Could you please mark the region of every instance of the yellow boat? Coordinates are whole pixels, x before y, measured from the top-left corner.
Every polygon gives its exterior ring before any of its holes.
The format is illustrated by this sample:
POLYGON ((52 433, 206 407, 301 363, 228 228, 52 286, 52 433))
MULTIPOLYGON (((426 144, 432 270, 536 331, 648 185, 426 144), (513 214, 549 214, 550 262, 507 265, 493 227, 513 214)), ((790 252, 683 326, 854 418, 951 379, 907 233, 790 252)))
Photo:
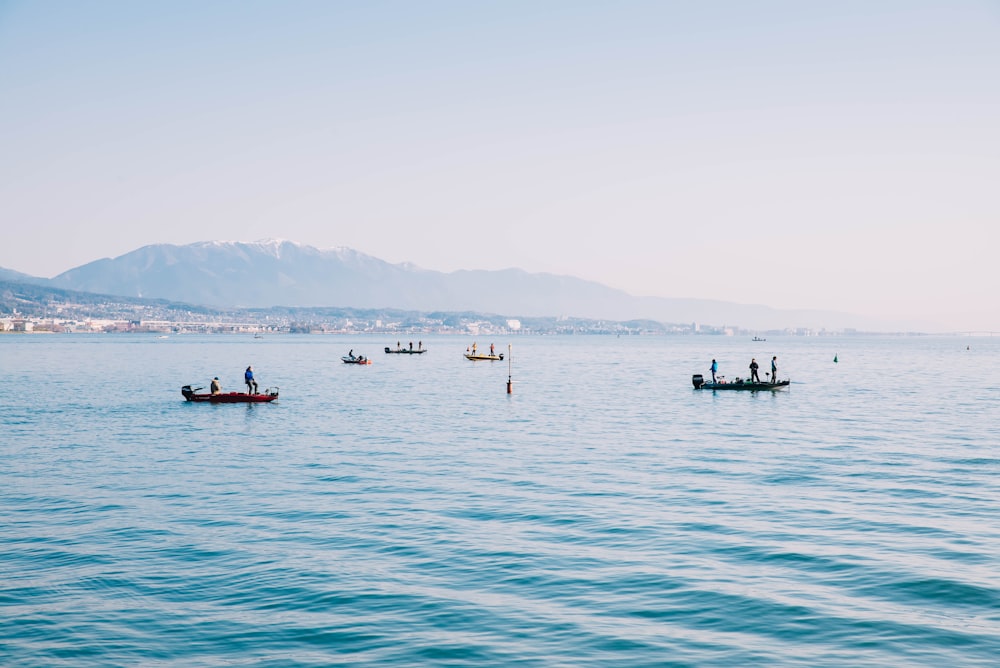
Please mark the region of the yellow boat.
POLYGON ((486 360, 493 361, 502 361, 504 357, 502 353, 498 355, 482 354, 475 354, 465 353, 465 358, 474 361, 486 360))

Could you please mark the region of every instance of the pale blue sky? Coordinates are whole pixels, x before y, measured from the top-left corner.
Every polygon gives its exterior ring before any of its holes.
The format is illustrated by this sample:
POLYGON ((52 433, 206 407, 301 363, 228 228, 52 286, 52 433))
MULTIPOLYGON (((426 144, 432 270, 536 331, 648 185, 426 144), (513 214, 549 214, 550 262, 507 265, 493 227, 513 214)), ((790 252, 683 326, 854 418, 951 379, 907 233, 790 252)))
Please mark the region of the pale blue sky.
POLYGON ((514 268, 580 276, 642 295, 710 298, 788 308, 834 309, 870 315, 948 317, 960 328, 1000 330, 999 280, 994 265, 1000 212, 1000 1, 987 2, 314 2, 0 2, 0 266, 43 277, 148 244, 280 237, 319 247, 348 246, 384 259, 438 270, 514 268))

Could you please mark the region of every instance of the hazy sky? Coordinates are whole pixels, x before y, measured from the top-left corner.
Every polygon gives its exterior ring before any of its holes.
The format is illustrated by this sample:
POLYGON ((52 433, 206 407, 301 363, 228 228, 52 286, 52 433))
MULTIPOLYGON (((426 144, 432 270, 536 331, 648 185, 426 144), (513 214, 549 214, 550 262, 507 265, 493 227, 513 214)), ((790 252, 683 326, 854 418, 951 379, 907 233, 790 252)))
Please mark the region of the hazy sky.
POLYGON ((1000 1, 674 2, 661 1, 349 2, 0 2, 0 266, 43 277, 149 244, 280 237, 319 247, 348 246, 380 258, 438 270, 519 268, 579 276, 643 295, 710 298, 778 307, 832 309, 870 315, 952 317, 960 329, 1000 329, 1000 280, 995 261, 1000 231, 1000 1))

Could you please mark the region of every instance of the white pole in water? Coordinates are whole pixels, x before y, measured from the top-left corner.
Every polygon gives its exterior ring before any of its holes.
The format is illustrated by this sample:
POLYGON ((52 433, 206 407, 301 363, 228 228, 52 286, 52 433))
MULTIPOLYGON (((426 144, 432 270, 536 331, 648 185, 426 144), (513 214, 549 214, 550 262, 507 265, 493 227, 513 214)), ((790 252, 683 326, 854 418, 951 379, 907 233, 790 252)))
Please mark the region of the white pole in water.
POLYGON ((508 373, 507 390, 507 394, 512 394, 511 368, 511 344, 508 344, 508 373))

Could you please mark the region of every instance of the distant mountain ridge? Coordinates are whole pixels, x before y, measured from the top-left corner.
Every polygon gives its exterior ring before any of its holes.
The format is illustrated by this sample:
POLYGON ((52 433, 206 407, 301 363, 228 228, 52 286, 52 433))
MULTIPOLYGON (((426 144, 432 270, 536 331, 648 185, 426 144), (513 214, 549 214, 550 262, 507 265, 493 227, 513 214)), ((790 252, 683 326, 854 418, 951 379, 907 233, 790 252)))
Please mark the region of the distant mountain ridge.
POLYGON ((98 260, 64 272, 49 281, 21 276, 21 280, 77 291, 168 300, 215 307, 267 308, 272 306, 315 307, 390 308, 421 311, 472 311, 520 316, 564 316, 622 321, 640 318, 669 323, 696 323, 719 326, 730 325, 762 330, 790 327, 888 329, 887 324, 848 314, 814 311, 783 311, 762 306, 696 299, 637 297, 601 284, 572 277, 510 269, 495 271, 465 270, 448 273, 422 269, 410 264, 393 264, 348 248, 319 249, 283 239, 254 242, 207 241, 184 245, 157 244, 146 246, 115 258, 98 260))
POLYGON ((42 279, 38 278, 12 270, 0 267, 0 281, 16 281, 30 283, 48 283, 47 279, 42 279))

